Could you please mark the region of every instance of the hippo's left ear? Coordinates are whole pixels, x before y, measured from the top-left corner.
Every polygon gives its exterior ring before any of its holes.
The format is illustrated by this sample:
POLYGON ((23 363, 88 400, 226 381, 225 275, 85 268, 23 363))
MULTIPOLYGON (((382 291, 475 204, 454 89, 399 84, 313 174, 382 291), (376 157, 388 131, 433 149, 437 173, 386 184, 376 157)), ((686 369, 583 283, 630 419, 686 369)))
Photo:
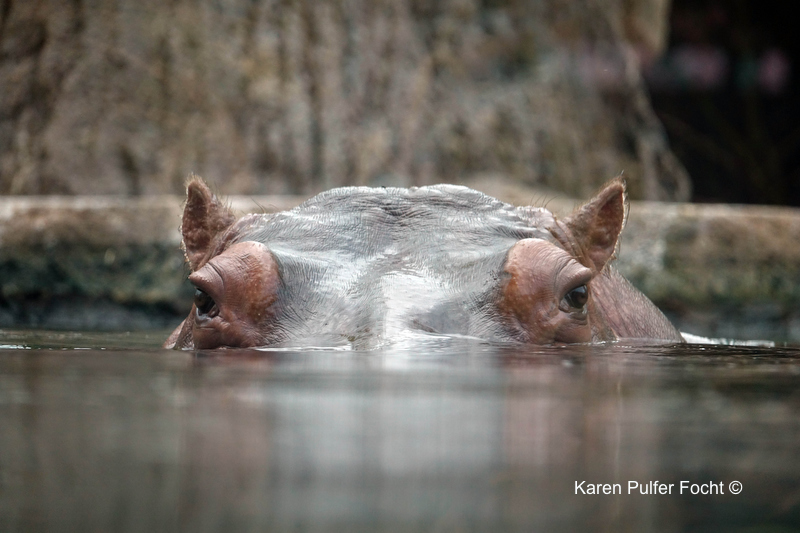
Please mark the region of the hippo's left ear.
POLYGON ((607 183, 599 193, 588 202, 558 224, 563 228, 567 228, 566 235, 557 235, 564 245, 570 247, 580 261, 597 272, 601 271, 614 254, 619 236, 624 225, 627 207, 627 200, 624 180, 619 177, 607 183))

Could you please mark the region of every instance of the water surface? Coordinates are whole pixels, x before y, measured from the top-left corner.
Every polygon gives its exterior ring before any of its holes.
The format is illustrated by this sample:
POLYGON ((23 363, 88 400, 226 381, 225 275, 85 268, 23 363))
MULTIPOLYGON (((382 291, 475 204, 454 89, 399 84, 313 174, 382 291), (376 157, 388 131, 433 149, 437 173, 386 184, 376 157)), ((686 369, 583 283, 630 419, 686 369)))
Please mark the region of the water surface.
POLYGON ((159 349, 165 333, 107 334, 1 331, 0 342, 0 531, 583 531, 798 531, 800 520, 800 349, 788 347, 602 345, 547 348, 490 345, 466 339, 431 339, 428 343, 367 352, 327 350, 230 350, 178 352, 159 349), (589 484, 618 485, 622 494, 583 494, 589 484), (672 486, 671 494, 641 494, 653 481, 672 486), (741 493, 731 494, 733 481, 741 482, 741 493))

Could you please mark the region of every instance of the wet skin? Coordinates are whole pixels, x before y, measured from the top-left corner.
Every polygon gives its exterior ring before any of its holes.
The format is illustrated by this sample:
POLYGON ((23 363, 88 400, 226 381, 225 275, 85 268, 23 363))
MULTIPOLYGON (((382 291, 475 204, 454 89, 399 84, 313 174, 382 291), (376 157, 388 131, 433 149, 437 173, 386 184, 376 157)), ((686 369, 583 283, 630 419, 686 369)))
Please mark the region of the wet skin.
POLYGON ((681 336, 657 308, 610 266, 625 217, 625 192, 622 180, 612 180, 589 202, 561 221, 544 208, 512 206, 467 188, 447 185, 407 189, 351 187, 326 191, 288 212, 235 218, 198 177, 189 180, 182 226, 183 246, 192 271, 189 280, 196 288, 195 301, 188 318, 171 334, 164 347, 196 349, 267 346, 346 346, 368 349, 429 334, 462 335, 489 340, 547 344, 598 342, 629 338, 682 342, 681 336))

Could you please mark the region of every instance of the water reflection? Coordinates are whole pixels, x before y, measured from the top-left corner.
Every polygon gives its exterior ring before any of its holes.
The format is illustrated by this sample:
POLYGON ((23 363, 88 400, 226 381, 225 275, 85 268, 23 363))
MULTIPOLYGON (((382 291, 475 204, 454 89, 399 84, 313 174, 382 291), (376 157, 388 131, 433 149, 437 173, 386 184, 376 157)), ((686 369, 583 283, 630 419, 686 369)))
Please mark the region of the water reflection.
POLYGON ((459 338, 423 347, 369 352, 229 350, 193 353, 160 351, 146 338, 96 336, 67 339, 6 332, 0 335, 0 344, 33 347, 0 349, 0 530, 379 531, 681 530, 743 530, 760 524, 791 531, 800 521, 798 444, 800 436, 800 351, 794 348, 617 345, 550 348, 494 346, 459 338), (741 481, 743 493, 708 496, 627 494, 628 482, 667 484, 721 482, 741 481), (622 495, 575 494, 579 483, 620 485, 622 495))

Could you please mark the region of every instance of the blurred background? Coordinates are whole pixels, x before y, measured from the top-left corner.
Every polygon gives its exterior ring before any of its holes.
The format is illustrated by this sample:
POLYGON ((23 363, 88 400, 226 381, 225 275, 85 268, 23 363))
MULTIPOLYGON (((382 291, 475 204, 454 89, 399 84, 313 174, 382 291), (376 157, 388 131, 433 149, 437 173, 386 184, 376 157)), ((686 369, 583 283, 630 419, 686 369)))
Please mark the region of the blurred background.
POLYGON ((622 170, 628 177, 633 198, 799 205, 797 81, 792 69, 799 42, 793 38, 791 4, 774 0, 588 0, 313 1, 307 0, 133 1, 80 3, 56 0, 2 1, 0 12, 0 194, 129 194, 179 193, 189 171, 209 177, 227 194, 308 194, 343 184, 422 184, 490 177, 550 188, 581 199, 622 170))
MULTIPOLYGON (((0 19, 0 192, 7 194, 144 194, 179 193, 189 171, 208 177, 226 194, 308 194, 344 184, 405 185, 463 181, 478 175, 549 187, 575 197, 586 197, 606 180, 625 170, 635 198, 686 200, 691 198, 690 180, 682 164, 674 156, 648 98, 640 67, 668 56, 670 5, 666 0, 603 0, 575 2, 553 0, 453 1, 282 0, 258 2, 248 0, 79 2, 4 0, 0 19)), ((671 91, 697 91, 695 85, 670 81, 685 74, 662 69, 671 91)))
POLYGON ((409 185, 493 178, 546 187, 581 199, 622 170, 628 178, 633 198, 799 205, 797 80, 792 69, 799 45, 792 26, 791 2, 740 0, 454 0, 446 1, 272 0, 70 2, 57 0, 2 1, 0 12, 0 194, 127 194, 180 193, 189 171, 209 177, 226 194, 308 194, 344 184, 409 185))
POLYGON ((800 128, 798 124, 798 87, 796 63, 800 46, 793 23, 791 3, 769 0, 758 2, 742 0, 732 1, 674 0, 671 11, 669 45, 661 55, 646 62, 644 75, 657 115, 666 128, 672 149, 693 178, 693 201, 800 205, 800 128))
MULTIPOLYGON (((116 306, 140 309, 144 325, 171 321, 189 302, 177 231, 184 182, 191 171, 205 177, 221 194, 256 198, 259 203, 241 209, 283 209, 316 192, 341 185, 409 186, 445 182, 466 184, 513 203, 545 203, 557 209, 559 198, 586 199, 609 179, 624 171, 631 199, 670 202, 800 205, 797 42, 793 37, 791 3, 774 0, 263 0, 130 0, 82 2, 67 0, 0 0, 0 240, 0 324, 104 326, 116 306), (75 318, 76 303, 96 309, 97 321, 75 318)), ((705 309, 715 315, 734 310, 743 325, 757 316, 780 324, 780 337, 800 338, 800 256, 795 252, 800 226, 794 211, 717 211, 644 205, 632 208, 618 265, 625 274, 674 317, 705 309)), ((138 322, 126 314, 115 323, 121 327, 138 322)))

